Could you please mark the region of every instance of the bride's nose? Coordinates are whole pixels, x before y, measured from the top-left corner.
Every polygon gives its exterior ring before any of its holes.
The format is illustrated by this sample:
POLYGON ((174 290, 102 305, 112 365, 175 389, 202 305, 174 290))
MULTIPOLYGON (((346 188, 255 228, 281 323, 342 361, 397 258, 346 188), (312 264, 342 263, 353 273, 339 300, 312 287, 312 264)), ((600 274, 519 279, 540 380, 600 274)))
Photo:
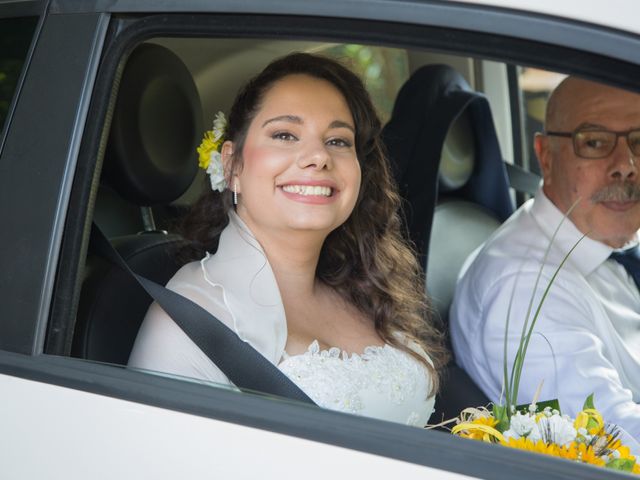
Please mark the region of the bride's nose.
POLYGON ((298 158, 298 166, 301 168, 313 168, 317 170, 328 169, 332 168, 332 159, 323 141, 313 141, 303 150, 298 158))

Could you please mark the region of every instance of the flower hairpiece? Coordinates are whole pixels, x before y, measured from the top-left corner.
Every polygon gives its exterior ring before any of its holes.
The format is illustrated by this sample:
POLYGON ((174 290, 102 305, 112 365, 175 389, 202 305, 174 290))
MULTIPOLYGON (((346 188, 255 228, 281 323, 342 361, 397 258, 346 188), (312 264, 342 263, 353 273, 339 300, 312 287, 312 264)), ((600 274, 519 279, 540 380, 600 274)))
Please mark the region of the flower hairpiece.
POLYGON ((223 112, 219 111, 215 116, 213 124, 213 129, 205 132, 203 139, 200 145, 197 149, 199 156, 199 167, 205 170, 209 174, 212 190, 222 192, 224 191, 227 185, 225 179, 221 155, 221 147, 224 142, 227 124, 227 121, 223 112))

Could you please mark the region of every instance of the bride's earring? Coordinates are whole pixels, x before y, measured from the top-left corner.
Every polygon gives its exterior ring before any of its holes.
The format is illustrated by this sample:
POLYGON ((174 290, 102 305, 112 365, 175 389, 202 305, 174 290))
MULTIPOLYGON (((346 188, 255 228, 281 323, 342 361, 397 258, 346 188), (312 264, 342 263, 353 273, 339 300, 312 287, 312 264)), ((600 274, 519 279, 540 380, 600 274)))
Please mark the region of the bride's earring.
POLYGON ((236 205, 237 205, 238 201, 237 192, 237 182, 234 182, 233 197, 233 204, 236 205))

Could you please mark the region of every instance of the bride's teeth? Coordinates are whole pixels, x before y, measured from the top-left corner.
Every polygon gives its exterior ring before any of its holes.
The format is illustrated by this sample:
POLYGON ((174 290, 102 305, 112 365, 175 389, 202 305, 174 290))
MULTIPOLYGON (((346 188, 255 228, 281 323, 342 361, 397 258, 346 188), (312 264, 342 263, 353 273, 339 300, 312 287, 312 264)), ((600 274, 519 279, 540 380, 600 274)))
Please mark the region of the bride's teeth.
POLYGON ((287 185, 282 187, 285 192, 293 193, 301 195, 331 196, 332 190, 330 187, 322 186, 291 185, 287 185))

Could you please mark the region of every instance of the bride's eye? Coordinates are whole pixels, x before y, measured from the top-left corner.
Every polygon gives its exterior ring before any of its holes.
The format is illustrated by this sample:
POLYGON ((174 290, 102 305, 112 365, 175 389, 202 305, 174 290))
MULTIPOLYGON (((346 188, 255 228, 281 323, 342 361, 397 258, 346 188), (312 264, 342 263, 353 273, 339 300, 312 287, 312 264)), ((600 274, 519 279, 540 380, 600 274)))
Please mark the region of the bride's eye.
POLYGON ((279 131, 272 134, 271 138, 277 140, 288 141, 294 141, 298 140, 296 136, 291 133, 287 131, 279 131))
POLYGON ((338 137, 336 138, 332 138, 327 141, 327 145, 336 147, 349 148, 353 145, 353 143, 347 139, 338 137))

